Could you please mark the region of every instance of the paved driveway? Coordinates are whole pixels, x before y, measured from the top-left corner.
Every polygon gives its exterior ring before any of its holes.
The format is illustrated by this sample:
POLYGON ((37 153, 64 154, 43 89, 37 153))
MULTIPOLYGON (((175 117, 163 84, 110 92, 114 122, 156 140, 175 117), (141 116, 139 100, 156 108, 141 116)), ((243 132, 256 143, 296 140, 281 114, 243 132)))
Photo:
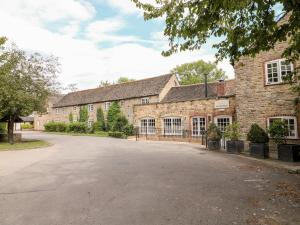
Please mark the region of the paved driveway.
POLYGON ((0 225, 7 225, 137 225, 189 225, 268 224, 272 225, 283 224, 295 225, 300 223, 299 192, 299 175, 293 175, 281 170, 267 167, 255 162, 232 155, 204 151, 199 149, 197 145, 182 144, 159 142, 139 142, 107 138, 62 136, 33 133, 25 136, 44 139, 53 142, 53 146, 45 149, 11 152, 0 152, 0 201, 0 225))

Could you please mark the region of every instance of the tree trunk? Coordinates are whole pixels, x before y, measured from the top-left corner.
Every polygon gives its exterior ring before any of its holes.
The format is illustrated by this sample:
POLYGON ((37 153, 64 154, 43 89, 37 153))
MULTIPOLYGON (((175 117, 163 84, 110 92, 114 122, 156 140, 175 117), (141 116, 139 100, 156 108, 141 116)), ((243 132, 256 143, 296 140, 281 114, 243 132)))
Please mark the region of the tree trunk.
POLYGON ((12 118, 10 118, 8 122, 8 141, 10 144, 14 144, 14 138, 13 133, 14 135, 13 131, 14 133, 14 119, 12 118))

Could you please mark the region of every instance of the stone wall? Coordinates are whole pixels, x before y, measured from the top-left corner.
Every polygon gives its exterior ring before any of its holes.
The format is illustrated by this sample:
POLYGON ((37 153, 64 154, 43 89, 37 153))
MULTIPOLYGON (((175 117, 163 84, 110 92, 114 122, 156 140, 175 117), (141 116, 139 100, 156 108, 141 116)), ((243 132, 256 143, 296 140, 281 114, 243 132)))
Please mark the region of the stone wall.
MULTIPOLYGON (((287 42, 282 42, 277 44, 273 50, 266 52, 262 52, 254 58, 246 57, 241 58, 240 61, 235 64, 235 73, 237 86, 236 90, 237 114, 237 120, 241 127, 244 140, 250 128, 251 124, 256 123, 266 129, 267 127, 267 121, 269 117, 278 116, 296 116, 297 118, 299 129, 299 114, 295 114, 295 109, 293 102, 296 94, 292 92, 290 84, 286 84, 266 85, 265 79, 265 62, 277 59, 282 59, 281 54, 287 46, 287 42)), ((299 61, 293 67, 300 66, 299 61)), ((299 142, 299 140, 291 140, 291 142, 299 142)))

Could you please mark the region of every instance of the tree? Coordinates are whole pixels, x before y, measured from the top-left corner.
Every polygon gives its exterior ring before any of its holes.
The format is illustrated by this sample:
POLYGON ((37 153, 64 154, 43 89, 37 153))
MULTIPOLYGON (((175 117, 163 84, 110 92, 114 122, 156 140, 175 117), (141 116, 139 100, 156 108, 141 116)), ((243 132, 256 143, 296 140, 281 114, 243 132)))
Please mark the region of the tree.
POLYGON ((170 49, 163 52, 163 55, 168 56, 179 51, 199 49, 206 42, 209 37, 216 37, 217 43, 212 46, 218 49, 217 55, 218 61, 228 57, 233 65, 242 56, 254 56, 261 51, 266 51, 272 49, 276 42, 289 39, 289 46, 282 54, 292 60, 299 59, 300 53, 300 1, 296 0, 280 0, 264 1, 256 0, 252 1, 246 0, 234 0, 230 1, 226 0, 180 0, 156 1, 155 5, 144 3, 140 0, 132 0, 138 7, 144 10, 144 17, 146 20, 153 19, 165 16, 165 20, 166 26, 163 34, 168 37, 170 49), (283 16, 289 16, 287 23, 277 23, 283 16))
POLYGON ((17 118, 21 116, 29 116, 33 111, 44 112, 47 98, 54 92, 57 84, 56 80, 57 74, 59 71, 59 66, 57 58, 50 56, 43 56, 37 53, 27 53, 21 50, 13 44, 8 46, 6 44, 6 38, 0 38, 0 118, 8 122, 8 137, 9 143, 14 144, 13 136, 14 124, 17 118))
POLYGON ((131 82, 131 81, 135 81, 135 79, 133 79, 126 77, 119 77, 117 81, 117 84, 131 82))
POLYGON ((79 122, 87 122, 88 120, 88 111, 87 106, 82 106, 81 108, 80 106, 79 117, 79 122))
POLYGON ((99 87, 105 87, 111 85, 113 84, 111 83, 107 80, 104 81, 103 79, 102 81, 100 81, 99 87))
POLYGON ((69 115, 69 122, 72 123, 74 122, 73 115, 72 111, 69 115))
POLYGON ((106 130, 105 119, 104 120, 104 115, 103 111, 101 107, 100 106, 97 110, 97 125, 99 130, 104 131, 106 130))
POLYGON ((216 67, 216 64, 212 63, 207 63, 202 60, 200 60, 195 62, 182 64, 183 65, 177 66, 171 70, 171 72, 177 74, 179 77, 180 83, 184 85, 194 84, 199 83, 204 83, 205 79, 205 75, 208 75, 208 81, 210 82, 218 80, 227 78, 224 71, 216 67))
POLYGON ((65 89, 66 90, 71 92, 75 92, 78 91, 78 88, 76 83, 71 83, 70 85, 69 83, 65 89))
POLYGON ((115 117, 112 129, 114 131, 124 132, 126 128, 128 125, 128 121, 126 117, 122 114, 117 114, 116 119, 115 117))
POLYGON ((113 102, 108 111, 107 116, 107 129, 112 131, 115 120, 120 113, 121 115, 121 109, 118 103, 119 102, 113 102))

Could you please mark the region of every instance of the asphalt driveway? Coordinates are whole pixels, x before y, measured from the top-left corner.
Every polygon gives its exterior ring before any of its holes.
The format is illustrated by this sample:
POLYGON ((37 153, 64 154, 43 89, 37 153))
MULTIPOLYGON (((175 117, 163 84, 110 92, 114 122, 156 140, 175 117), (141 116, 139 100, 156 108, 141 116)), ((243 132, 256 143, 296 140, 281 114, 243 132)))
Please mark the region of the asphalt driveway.
POLYGON ((43 139, 53 142, 53 146, 44 149, 10 152, 0 152, 0 225, 7 225, 190 225, 211 225, 248 224, 293 225, 300 224, 300 196, 299 191, 300 179, 299 175, 289 174, 285 171, 265 166, 257 162, 232 155, 203 151, 197 145, 159 142, 139 142, 109 138, 61 136, 38 133, 26 134, 26 137, 43 139))

